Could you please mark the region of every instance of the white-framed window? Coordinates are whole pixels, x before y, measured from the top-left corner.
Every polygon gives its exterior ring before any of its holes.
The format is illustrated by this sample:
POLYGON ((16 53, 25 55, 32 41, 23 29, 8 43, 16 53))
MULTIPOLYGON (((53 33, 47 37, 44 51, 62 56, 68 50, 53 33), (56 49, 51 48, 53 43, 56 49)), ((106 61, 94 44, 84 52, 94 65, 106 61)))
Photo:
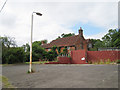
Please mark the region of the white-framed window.
POLYGON ((71 48, 68 46, 67 49, 68 50, 71 48))

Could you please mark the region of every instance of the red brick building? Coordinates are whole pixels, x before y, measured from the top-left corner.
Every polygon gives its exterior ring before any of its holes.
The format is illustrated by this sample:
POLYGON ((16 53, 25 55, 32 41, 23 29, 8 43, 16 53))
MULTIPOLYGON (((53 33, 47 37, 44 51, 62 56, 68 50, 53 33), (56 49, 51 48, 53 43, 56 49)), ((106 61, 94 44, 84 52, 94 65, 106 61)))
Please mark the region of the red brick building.
POLYGON ((92 47, 92 45, 90 41, 90 39, 85 39, 83 35, 83 31, 81 27, 78 31, 79 33, 80 34, 68 37, 61 38, 54 40, 51 42, 47 44, 43 44, 40 46, 46 49, 46 51, 50 51, 53 46, 56 46, 61 48, 60 52, 61 50, 61 53, 66 45, 68 50, 68 51, 77 50, 85 49, 87 52, 88 48, 92 47))

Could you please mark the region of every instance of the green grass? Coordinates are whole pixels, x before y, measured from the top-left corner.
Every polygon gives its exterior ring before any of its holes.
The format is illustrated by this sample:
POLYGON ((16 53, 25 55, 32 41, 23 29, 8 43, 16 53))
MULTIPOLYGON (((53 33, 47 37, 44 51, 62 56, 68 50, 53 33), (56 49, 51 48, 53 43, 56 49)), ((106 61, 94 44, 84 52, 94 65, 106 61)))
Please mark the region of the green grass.
POLYGON ((105 60, 101 60, 96 62, 92 62, 88 64, 116 64, 120 61, 118 60, 119 61, 115 60, 117 61, 112 61, 109 59, 105 60))
POLYGON ((9 83, 7 78, 4 76, 0 76, 0 80, 2 81, 2 87, 5 88, 16 88, 14 86, 9 83))
MULTIPOLYGON (((32 64, 44 64, 50 62, 57 62, 57 60, 55 61, 40 61, 32 62, 32 64)), ((29 64, 29 62, 25 62, 25 64, 29 64)))

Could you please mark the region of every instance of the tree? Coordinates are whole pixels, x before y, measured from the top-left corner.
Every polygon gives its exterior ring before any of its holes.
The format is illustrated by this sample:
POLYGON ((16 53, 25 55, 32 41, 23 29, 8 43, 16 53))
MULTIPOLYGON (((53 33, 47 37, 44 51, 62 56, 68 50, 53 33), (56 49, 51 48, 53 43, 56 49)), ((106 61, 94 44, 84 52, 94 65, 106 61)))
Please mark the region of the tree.
POLYGON ((46 40, 42 40, 39 42, 44 42, 42 43, 47 44, 48 41, 46 40))
POLYGON ((48 51, 46 57, 49 61, 53 61, 55 59, 55 55, 54 51, 48 51))
POLYGON ((46 55, 46 58, 50 61, 56 60, 55 59, 58 55, 56 51, 57 49, 56 45, 55 47, 54 45, 51 49, 51 51, 48 51, 46 55))
POLYGON ((104 47, 103 42, 102 40, 98 39, 91 39, 92 46, 93 47, 88 50, 93 51, 95 51, 99 48, 104 47))
POLYGON ((102 39, 105 47, 120 47, 120 29, 118 30, 114 29, 110 29, 108 32, 102 39))
POLYGON ((76 35, 74 33, 70 33, 66 34, 63 33, 63 35, 62 33, 60 37, 59 35, 57 39, 67 37, 76 35))
POLYGON ((5 53, 3 53, 2 59, 2 63, 4 64, 5 63, 9 64, 18 63, 22 63, 26 60, 25 53, 22 47, 12 47, 6 50, 8 51, 5 51, 5 53))
POLYGON ((76 35, 74 33, 70 33, 66 34, 63 33, 61 36, 62 38, 72 36, 76 35))
POLYGON ((0 41, 2 42, 2 46, 5 47, 9 48, 12 47, 16 47, 17 46, 15 40, 15 38, 14 37, 4 36, 5 37, 0 37, 0 41))
POLYGON ((40 47, 40 45, 36 43, 33 42, 32 47, 32 49, 33 61, 38 61, 40 58, 42 60, 46 58, 45 55, 46 57, 46 52, 44 48, 40 47))
POLYGON ((2 42, 2 62, 3 64, 6 63, 10 64, 15 63, 19 63, 24 62, 26 58, 25 57, 25 53, 23 47, 17 47, 16 43, 15 42, 15 38, 6 36, 4 37, 0 37, 0 41, 2 42))
MULTIPOLYGON (((45 49, 40 46, 42 43, 42 42, 47 43, 47 40, 42 40, 40 41, 34 41, 32 44, 32 60, 34 61, 38 61, 39 59, 44 60, 46 57, 47 51, 46 53, 45 49)), ((30 48, 29 44, 25 44, 27 45, 23 45, 24 51, 25 49, 27 61, 29 61, 30 57, 30 48)))

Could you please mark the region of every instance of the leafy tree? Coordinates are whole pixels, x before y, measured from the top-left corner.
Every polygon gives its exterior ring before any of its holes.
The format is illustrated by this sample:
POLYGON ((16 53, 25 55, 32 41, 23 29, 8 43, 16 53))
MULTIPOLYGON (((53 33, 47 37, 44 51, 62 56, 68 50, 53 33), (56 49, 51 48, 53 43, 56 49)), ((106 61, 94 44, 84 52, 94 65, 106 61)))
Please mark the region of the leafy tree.
POLYGON ((120 29, 118 30, 114 29, 110 29, 108 32, 102 39, 105 47, 120 47, 120 29))
POLYGON ((42 40, 39 42, 44 42, 42 43, 47 44, 48 41, 46 40, 42 40))
POLYGON ((62 38, 72 36, 76 35, 74 33, 64 34, 64 32, 61 36, 62 38))
POLYGON ((51 49, 51 51, 48 51, 46 55, 46 58, 50 61, 56 60, 55 59, 58 55, 56 51, 57 47, 55 46, 54 45, 51 49))
POLYGON ((16 47, 17 46, 15 40, 15 38, 13 37, 3 36, 5 37, 0 37, 0 41, 2 42, 2 46, 5 47, 9 48, 12 47, 16 47))
MULTIPOLYGON (((46 40, 42 40, 42 41, 41 41, 36 41, 32 43, 32 60, 34 61, 38 61, 39 59, 44 60, 46 57, 47 51, 46 53, 45 49, 40 46, 42 43, 42 42, 43 41, 44 41, 44 43, 47 43, 47 40, 46 40)), ((30 57, 30 48, 29 44, 25 44, 27 45, 23 45, 24 51, 25 49, 27 61, 29 61, 30 57)))
POLYGON ((67 37, 76 35, 74 33, 70 33, 66 34, 63 33, 63 35, 62 33, 60 37, 59 35, 57 39, 67 37))
POLYGON ((0 41, 2 42, 2 63, 6 63, 10 64, 15 63, 19 63, 24 62, 26 58, 25 55, 24 49, 21 47, 17 47, 17 46, 15 42, 15 38, 6 36, 4 37, 0 37, 0 41))
POLYGON ((98 39, 91 39, 92 46, 93 47, 88 50, 93 51, 95 51, 99 48, 104 47, 103 42, 102 40, 98 39))
POLYGON ((24 48, 18 47, 12 47, 8 49, 7 50, 4 54, 3 52, 3 57, 2 61, 3 59, 2 63, 4 64, 5 63, 9 64, 18 63, 22 63, 26 60, 25 53, 23 49, 24 48))
POLYGON ((44 48, 40 47, 40 45, 35 43, 33 43, 32 48, 33 61, 38 61, 40 58, 41 60, 46 58, 45 55, 46 57, 46 52, 44 48))
POLYGON ((46 57, 49 61, 53 61, 55 58, 54 51, 48 51, 46 57))

